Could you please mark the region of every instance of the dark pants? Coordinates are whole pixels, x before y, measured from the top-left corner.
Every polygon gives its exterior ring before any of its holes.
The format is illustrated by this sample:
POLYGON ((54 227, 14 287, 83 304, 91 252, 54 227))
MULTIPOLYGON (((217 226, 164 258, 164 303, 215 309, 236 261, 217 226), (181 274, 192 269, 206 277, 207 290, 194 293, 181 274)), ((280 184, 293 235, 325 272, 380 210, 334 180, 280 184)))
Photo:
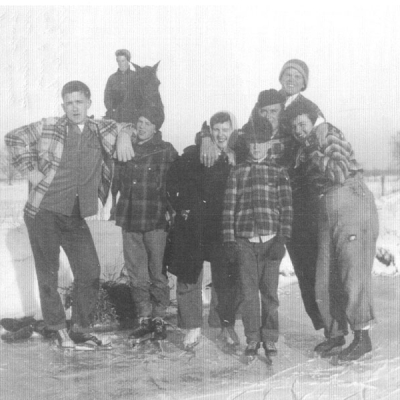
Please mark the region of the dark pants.
MULTIPOLYGON (((292 235, 291 239, 286 246, 290 256, 298 282, 303 302, 305 309, 311 320, 315 329, 318 330, 324 327, 324 323, 317 304, 315 296, 316 265, 318 254, 318 204, 313 205, 310 201, 296 210, 295 197, 293 200, 294 208, 294 212, 292 228, 292 235)), ((303 202, 303 199, 297 200, 303 202)))
POLYGON ((243 300, 241 308, 244 331, 248 343, 251 341, 271 341, 278 342, 279 332, 278 312, 279 302, 277 291, 279 278, 279 266, 282 260, 271 260, 268 258, 270 249, 273 239, 265 243, 251 243, 246 239, 236 238, 239 248, 238 259, 241 289, 243 300), (260 293, 261 295, 261 311, 260 308, 260 293))
POLYGON ((225 262, 225 252, 222 244, 215 243, 211 248, 210 259, 213 286, 217 295, 218 303, 216 309, 221 322, 221 326, 233 326, 235 323, 235 318, 238 307, 241 301, 240 293, 238 264, 234 264, 232 265, 225 262))
POLYGON ((320 198, 319 205, 319 248, 317 264, 316 285, 316 297, 328 336, 333 337, 347 334, 347 323, 354 330, 359 330, 367 327, 374 319, 372 299, 372 282, 371 275, 374 258, 379 227, 378 216, 373 196, 360 177, 356 177, 347 179, 344 185, 331 190, 320 198))
POLYGON ((132 296, 139 317, 165 317, 166 311, 169 304, 169 289, 167 276, 163 272, 163 260, 166 242, 167 234, 164 230, 160 229, 147 232, 129 232, 122 230, 125 267, 129 276, 132 288, 132 296))
POLYGON ((184 283, 178 276, 176 293, 178 306, 178 327, 185 329, 189 329, 200 328, 202 325, 202 293, 203 271, 202 269, 195 283, 184 283))
POLYGON ((58 278, 60 247, 64 250, 68 258, 74 278, 72 312, 72 322, 76 331, 82 330, 87 331, 92 321, 92 315, 96 305, 99 287, 100 265, 92 237, 85 220, 78 215, 68 216, 41 209, 34 218, 24 216, 34 257, 39 289, 43 318, 49 329, 56 330, 66 328, 65 314, 62 302, 58 290, 58 278))

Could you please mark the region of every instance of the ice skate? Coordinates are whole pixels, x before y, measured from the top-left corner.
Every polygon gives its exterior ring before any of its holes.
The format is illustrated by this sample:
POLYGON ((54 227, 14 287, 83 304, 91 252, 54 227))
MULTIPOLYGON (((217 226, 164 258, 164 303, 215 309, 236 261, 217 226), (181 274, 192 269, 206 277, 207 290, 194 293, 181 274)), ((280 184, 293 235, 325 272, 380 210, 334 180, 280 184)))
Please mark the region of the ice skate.
POLYGON ((255 341, 250 341, 247 346, 245 350, 243 355, 245 363, 247 364, 251 364, 256 358, 258 353, 258 350, 260 346, 260 343, 255 341))
POLYGON ((145 342, 153 338, 153 325, 151 319, 146 317, 147 318, 140 318, 139 322, 139 326, 135 329, 133 331, 129 336, 129 340, 132 340, 132 345, 134 346, 145 342))
POLYGON ((193 352, 195 347, 199 344, 199 341, 201 333, 201 328, 192 328, 194 329, 189 329, 187 330, 184 338, 183 343, 184 350, 189 352, 193 352))
POLYGON ((75 350, 83 350, 81 351, 90 350, 108 350, 112 348, 111 342, 104 342, 96 337, 96 336, 89 333, 86 333, 70 331, 69 336, 75 344, 75 350))
POLYGON ((267 341, 263 342, 263 346, 266 356, 267 354, 270 356, 276 356, 278 352, 275 342, 270 341, 267 341))
POLYGON ((161 318, 157 317, 152 320, 153 339, 157 341, 165 340, 167 337, 166 325, 165 321, 161 318))
POLYGON ((324 358, 332 356, 336 354, 341 351, 342 347, 345 343, 345 339, 344 336, 336 336, 338 337, 329 338, 323 342, 317 345, 314 349, 314 351, 324 358))
POLYGON ((355 330, 354 333, 354 339, 352 343, 346 348, 339 353, 338 357, 338 361, 341 362, 353 361, 357 360, 366 354, 372 351, 372 346, 368 331, 369 330, 355 330))

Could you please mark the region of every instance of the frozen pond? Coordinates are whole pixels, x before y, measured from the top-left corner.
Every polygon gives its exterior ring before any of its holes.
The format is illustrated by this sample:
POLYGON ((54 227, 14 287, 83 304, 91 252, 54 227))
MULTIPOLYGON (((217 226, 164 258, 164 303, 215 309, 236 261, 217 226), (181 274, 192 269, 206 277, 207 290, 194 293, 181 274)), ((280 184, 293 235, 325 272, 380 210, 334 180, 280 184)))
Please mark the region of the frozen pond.
MULTIPOLYGON (((271 367, 267 366, 261 357, 249 366, 242 363, 238 357, 225 354, 218 347, 216 337, 219 330, 208 328, 206 321, 208 313, 205 309, 203 338, 194 355, 183 352, 180 347, 181 333, 170 326, 168 340, 163 346, 163 353, 154 353, 150 345, 144 353, 129 346, 126 331, 100 332, 99 336, 111 338, 114 348, 108 351, 84 352, 58 349, 55 344, 36 336, 23 343, 15 344, 0 343, 0 376, 1 398, 9 400, 38 399, 93 400, 103 399, 291 399, 398 399, 400 395, 400 355, 399 338, 400 316, 398 309, 400 302, 398 277, 374 277, 374 288, 377 317, 379 322, 372 331, 373 355, 348 365, 335 365, 334 360, 316 358, 311 350, 322 338, 322 334, 313 330, 307 316, 303 311, 297 284, 286 286, 280 290, 281 305, 280 309, 281 335, 278 345, 279 352, 271 367)), ((237 321, 238 332, 244 349, 243 326, 237 321)), ((171 308, 170 323, 175 324, 174 308, 171 308)))

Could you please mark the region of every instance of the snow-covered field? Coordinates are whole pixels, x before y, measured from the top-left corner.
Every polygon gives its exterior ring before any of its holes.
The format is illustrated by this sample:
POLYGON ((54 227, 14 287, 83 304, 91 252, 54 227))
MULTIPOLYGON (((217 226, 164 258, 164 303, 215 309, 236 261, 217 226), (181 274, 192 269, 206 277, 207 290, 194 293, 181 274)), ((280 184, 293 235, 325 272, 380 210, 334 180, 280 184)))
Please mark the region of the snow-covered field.
MULTIPOLYGON (((0 183, 0 317, 19 317, 29 315, 40 316, 40 310, 37 285, 35 275, 34 265, 26 230, 22 217, 22 211, 27 195, 27 185, 25 181, 19 181, 10 186, 4 182, 0 183)), ((400 180, 394 176, 388 176, 385 181, 385 191, 390 194, 381 197, 381 177, 371 177, 367 179, 367 183, 375 195, 381 222, 378 252, 387 255, 388 251, 393 257, 391 263, 388 267, 376 260, 373 273, 377 275, 395 275, 400 267, 400 233, 398 234, 400 218, 400 192, 396 192, 400 187, 400 180)), ((88 220, 98 252, 102 268, 102 279, 106 280, 118 277, 123 266, 122 245, 120 228, 116 227, 114 223, 108 221, 110 206, 110 200, 103 209, 101 206, 98 215, 88 220)), ((61 252, 60 287, 67 287, 71 284, 72 278, 65 254, 61 252)), ((281 265, 281 287, 293 281, 293 268, 287 254, 281 265)), ((204 279, 204 287, 210 282, 209 268, 206 264, 204 279)), ((204 294, 205 303, 209 301, 209 294, 205 289, 204 294)), ((171 287, 174 287, 174 280, 171 276, 171 287)), ((171 296, 175 297, 172 289, 171 296)))
MULTIPOLYGON (((284 259, 280 284, 281 336, 278 345, 279 353, 270 369, 259 360, 250 367, 242 365, 236 358, 223 355, 215 344, 216 330, 210 329, 205 322, 203 341, 194 359, 182 358, 180 350, 171 350, 163 360, 154 356, 140 360, 126 347, 123 334, 116 332, 109 335, 115 344, 115 350, 107 355, 64 355, 35 337, 29 343, 9 345, 0 342, 0 382, 8 400, 32 398, 51 399, 61 397, 67 399, 255 399, 375 399, 400 399, 400 312, 400 294, 398 270, 400 265, 400 194, 397 190, 398 179, 394 177, 386 181, 386 195, 382 196, 380 179, 369 178, 367 183, 376 196, 381 225, 378 252, 386 257, 390 265, 385 265, 376 260, 373 273, 375 301, 378 324, 372 329, 373 355, 349 365, 333 365, 327 360, 315 358, 311 350, 323 338, 321 332, 315 332, 303 308, 298 289, 289 258, 284 259), (62 391, 54 379, 66 383, 62 391), (100 377, 110 375, 109 381, 100 377)), ((34 264, 22 216, 22 210, 27 192, 26 181, 9 185, 0 182, 0 318, 31 315, 41 318, 34 264)), ((117 278, 123 265, 121 236, 120 229, 108 220, 109 204, 96 217, 88 221, 101 261, 103 279, 117 278)), ((65 255, 61 255, 60 286, 67 287, 72 281, 65 255)), ((179 348, 180 332, 169 332, 169 339, 179 348)), ((244 344, 243 327, 238 320, 239 335, 244 344)), ((211 281, 207 264, 204 285, 211 281)), ((209 302, 210 290, 204 289, 205 304, 209 302)), ((175 281, 171 278, 172 298, 175 281)))

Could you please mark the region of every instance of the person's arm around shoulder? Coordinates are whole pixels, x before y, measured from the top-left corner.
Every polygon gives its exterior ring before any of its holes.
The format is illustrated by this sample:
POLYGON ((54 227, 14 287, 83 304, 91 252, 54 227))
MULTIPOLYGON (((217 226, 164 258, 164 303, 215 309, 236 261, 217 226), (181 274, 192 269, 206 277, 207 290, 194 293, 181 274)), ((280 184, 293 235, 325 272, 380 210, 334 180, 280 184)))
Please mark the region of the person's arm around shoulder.
POLYGON ((345 138, 341 131, 329 123, 324 123, 324 124, 317 126, 314 132, 318 149, 311 153, 311 158, 316 166, 317 165, 321 172, 324 172, 328 179, 329 179, 335 183, 343 183, 349 173, 349 167, 354 155, 354 153, 351 145, 345 138))
POLYGON ((212 167, 215 163, 219 157, 220 151, 214 141, 211 134, 210 128, 205 120, 202 125, 201 131, 196 134, 195 141, 197 145, 199 140, 200 146, 200 162, 207 167, 212 167))
POLYGON ((118 160, 122 162, 126 162, 132 159, 135 155, 132 143, 135 141, 136 135, 136 130, 133 124, 127 123, 117 123, 118 131, 116 145, 116 156, 118 160))

